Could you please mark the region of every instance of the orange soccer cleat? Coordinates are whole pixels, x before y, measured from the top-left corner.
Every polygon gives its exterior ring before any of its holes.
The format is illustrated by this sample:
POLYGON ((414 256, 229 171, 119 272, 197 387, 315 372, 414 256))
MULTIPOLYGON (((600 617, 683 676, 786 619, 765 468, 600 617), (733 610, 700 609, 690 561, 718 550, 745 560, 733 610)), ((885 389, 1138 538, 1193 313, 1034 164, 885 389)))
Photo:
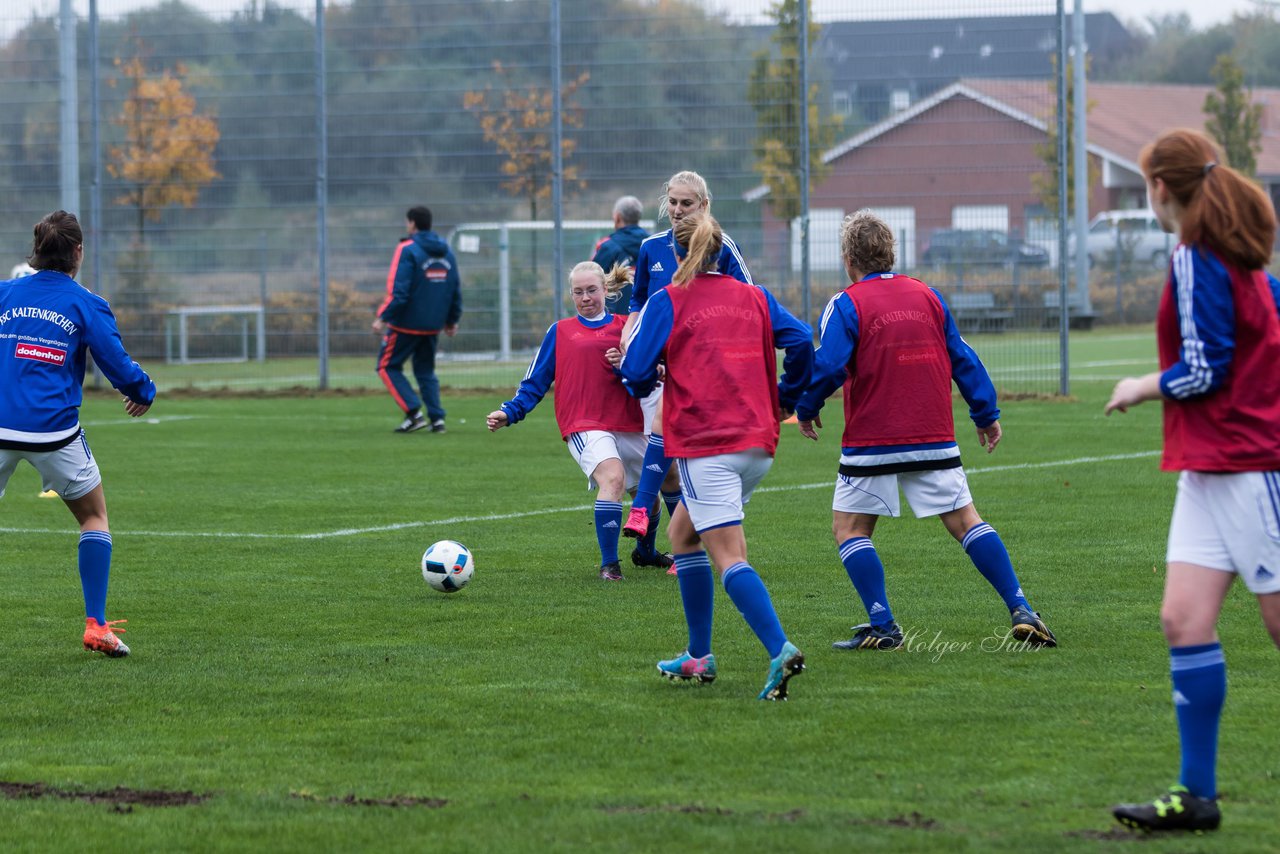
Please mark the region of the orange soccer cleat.
POLYGON ((110 657, 124 657, 130 655, 130 648, 118 638, 115 632, 124 633, 125 629, 117 626, 128 621, 124 619, 109 621, 104 625, 99 625, 95 618, 89 617, 86 621, 85 631, 83 637, 83 645, 86 650, 101 652, 110 657))

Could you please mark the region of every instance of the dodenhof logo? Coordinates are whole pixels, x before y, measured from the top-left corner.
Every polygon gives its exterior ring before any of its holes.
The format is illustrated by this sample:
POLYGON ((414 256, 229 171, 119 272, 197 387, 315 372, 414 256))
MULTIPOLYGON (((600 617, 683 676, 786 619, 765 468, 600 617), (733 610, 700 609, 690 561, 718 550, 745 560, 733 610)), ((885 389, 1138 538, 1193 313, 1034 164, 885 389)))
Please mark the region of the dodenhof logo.
POLYGON ((64 365, 67 355, 66 350, 27 343, 20 342, 16 344, 15 353, 16 358, 31 360, 56 365, 64 365))

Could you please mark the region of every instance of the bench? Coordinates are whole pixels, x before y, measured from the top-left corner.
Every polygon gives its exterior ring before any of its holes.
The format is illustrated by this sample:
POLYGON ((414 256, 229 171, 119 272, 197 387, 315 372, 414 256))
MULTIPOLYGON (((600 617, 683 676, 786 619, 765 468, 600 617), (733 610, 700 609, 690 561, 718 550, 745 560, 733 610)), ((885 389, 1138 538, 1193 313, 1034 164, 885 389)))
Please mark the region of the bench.
POLYGON ((948 300, 948 306, 959 330, 963 332, 1003 332, 1006 324, 1013 316, 1013 312, 997 308, 994 294, 990 292, 955 293, 948 300))
MULTIPOLYGON (((1068 322, 1069 328, 1087 331, 1091 329, 1097 314, 1091 311, 1084 311, 1083 306, 1083 301, 1078 293, 1070 292, 1068 296, 1068 322)), ((1058 326, 1060 311, 1060 296, 1057 290, 1044 292, 1044 327, 1051 328, 1058 326)))

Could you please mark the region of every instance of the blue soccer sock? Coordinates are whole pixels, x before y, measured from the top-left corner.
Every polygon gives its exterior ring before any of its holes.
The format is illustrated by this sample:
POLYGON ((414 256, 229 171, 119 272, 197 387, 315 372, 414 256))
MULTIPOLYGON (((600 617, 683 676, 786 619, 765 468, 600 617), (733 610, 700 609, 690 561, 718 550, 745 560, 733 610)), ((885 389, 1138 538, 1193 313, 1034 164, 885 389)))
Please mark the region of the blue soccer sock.
POLYGON ((853 537, 838 546, 841 561, 874 626, 887 626, 895 621, 887 599, 884 568, 871 540, 866 537, 853 537))
POLYGON ((666 506, 669 518, 673 516, 680 502, 682 495, 681 489, 673 492, 669 492, 665 490, 661 490, 661 497, 666 506))
POLYGON ((1219 725, 1227 688, 1225 659, 1219 642, 1170 648, 1173 697, 1180 736, 1181 752, 1181 783, 1193 796, 1216 799, 1216 759, 1219 725))
POLYGON ((81 533, 78 548, 78 565, 82 586, 86 617, 94 618, 101 626, 106 624, 105 609, 112 552, 112 539, 109 531, 89 530, 81 533))
POLYGON ((657 499, 662 484, 666 477, 671 465, 671 459, 666 456, 663 437, 659 433, 651 432, 643 460, 642 468, 632 506, 651 508, 657 499))
POLYGON ((622 502, 614 501, 607 501, 596 499, 594 506, 594 519, 596 534, 601 555, 602 566, 618 562, 618 543, 621 530, 622 510, 622 502))
POLYGON ((988 524, 983 522, 976 525, 965 534, 961 544, 975 566, 1001 597, 1010 611, 1021 606, 1030 610, 1030 605, 1024 596, 1006 548, 997 532, 988 524))
POLYGON ((771 659, 777 657, 787 640, 767 590, 755 569, 745 562, 739 562, 728 568, 722 576, 722 582, 725 590, 749 626, 762 643, 771 659))
POLYGON ((637 541, 637 551, 646 556, 654 556, 657 552, 656 542, 661 515, 661 503, 655 500, 649 507, 649 524, 647 533, 637 541))
POLYGON ((714 580, 712 568, 706 553, 700 551, 675 556, 678 583, 689 632, 688 654, 693 657, 700 658, 710 653, 710 646, 713 620, 714 580))

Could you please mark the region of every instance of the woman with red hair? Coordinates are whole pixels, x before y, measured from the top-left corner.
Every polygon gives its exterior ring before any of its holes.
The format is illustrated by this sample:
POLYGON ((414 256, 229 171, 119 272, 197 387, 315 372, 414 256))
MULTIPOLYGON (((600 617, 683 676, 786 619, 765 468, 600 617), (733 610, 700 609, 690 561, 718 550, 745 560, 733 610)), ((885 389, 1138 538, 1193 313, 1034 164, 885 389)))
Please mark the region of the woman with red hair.
POLYGON ((1218 731, 1226 689, 1225 658, 1215 629, 1221 607, 1237 575, 1258 599, 1263 620, 1273 640, 1280 646, 1280 284, 1265 272, 1275 239, 1276 219, 1272 203, 1257 185, 1228 166, 1216 145, 1196 130, 1174 130, 1145 147, 1140 157, 1151 207, 1164 229, 1179 237, 1156 319, 1160 371, 1119 381, 1104 411, 1108 414, 1151 400, 1162 400, 1164 444, 1162 470, 1181 472, 1168 538, 1161 623, 1170 648, 1173 697, 1181 743, 1180 783, 1148 804, 1121 804, 1112 810, 1119 822, 1143 830, 1213 830, 1220 824, 1215 775, 1218 731))

